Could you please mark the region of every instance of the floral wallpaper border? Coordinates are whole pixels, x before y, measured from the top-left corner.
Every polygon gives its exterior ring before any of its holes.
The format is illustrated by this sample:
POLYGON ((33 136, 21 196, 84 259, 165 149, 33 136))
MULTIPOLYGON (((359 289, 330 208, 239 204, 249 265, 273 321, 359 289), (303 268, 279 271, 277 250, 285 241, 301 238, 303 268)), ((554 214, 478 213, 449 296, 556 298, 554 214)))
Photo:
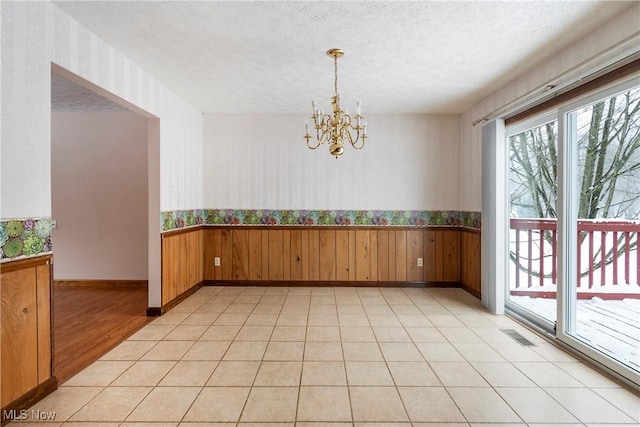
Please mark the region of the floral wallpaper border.
POLYGON ((52 251, 52 245, 51 234, 55 224, 51 218, 40 218, 38 219, 4 220, 0 221, 0 260, 3 261, 40 255, 52 251))
MULTIPOLYGON (((200 225, 235 225, 342 226, 444 226, 480 229, 481 223, 480 212, 462 211, 394 211, 372 210, 245 210, 223 209, 197 209, 160 212, 162 232, 200 225)), ((54 228, 54 221, 50 218, 39 218, 35 219, 0 220, 0 261, 5 261, 30 257, 52 252, 52 242, 51 235, 54 228)))
POLYGON ((396 211, 374 210, 254 210, 216 209, 197 209, 193 210, 161 211, 161 223, 162 231, 169 231, 189 227, 203 225, 242 225, 331 226, 448 226, 480 229, 481 223, 480 212, 462 211, 396 211))

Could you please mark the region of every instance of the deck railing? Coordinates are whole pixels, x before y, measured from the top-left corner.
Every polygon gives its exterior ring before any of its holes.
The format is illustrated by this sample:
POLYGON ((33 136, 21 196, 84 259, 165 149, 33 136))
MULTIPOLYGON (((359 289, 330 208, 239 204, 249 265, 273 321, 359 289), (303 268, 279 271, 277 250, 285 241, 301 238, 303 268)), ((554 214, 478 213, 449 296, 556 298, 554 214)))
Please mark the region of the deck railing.
MULTIPOLYGON (((577 268, 577 282, 579 289, 595 291, 609 285, 628 285, 640 292, 640 251, 638 251, 638 237, 640 233, 640 222, 619 220, 579 220, 577 226, 578 235, 577 268)), ((514 219, 510 220, 510 239, 512 267, 516 273, 512 275, 511 288, 554 287, 557 282, 557 232, 555 219, 514 219)))

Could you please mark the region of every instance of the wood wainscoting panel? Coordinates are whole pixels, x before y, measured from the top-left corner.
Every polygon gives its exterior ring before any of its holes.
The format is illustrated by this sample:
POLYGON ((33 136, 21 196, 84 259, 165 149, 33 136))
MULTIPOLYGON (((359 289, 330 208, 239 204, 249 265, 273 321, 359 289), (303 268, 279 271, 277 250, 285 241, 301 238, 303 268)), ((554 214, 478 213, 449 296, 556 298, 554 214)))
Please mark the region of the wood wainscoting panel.
POLYGON ((407 230, 395 230, 395 249, 396 271, 395 281, 407 281, 407 230))
POLYGON ((271 280, 284 280, 284 253, 283 249, 284 241, 284 231, 281 229, 272 229, 274 230, 269 230, 268 235, 269 240, 268 249, 269 268, 268 279, 271 280))
POLYGON ((355 281, 370 281, 370 272, 371 268, 370 255, 370 230, 355 230, 355 256, 356 260, 355 267, 356 272, 355 277, 355 281))
POLYGON ((196 285, 202 284, 204 277, 204 261, 203 257, 204 249, 204 230, 201 229, 196 232, 190 234, 187 243, 188 247, 190 248, 189 253, 189 266, 190 272, 188 286, 183 290, 185 291, 196 285))
POLYGON ((424 273, 425 281, 430 282, 434 282, 437 280, 436 277, 436 230, 426 230, 424 233, 424 238, 423 242, 424 248, 424 273))
POLYGON ((231 234, 232 236, 232 276, 234 280, 249 280, 250 276, 249 274, 250 256, 248 234, 248 230, 244 229, 240 230, 232 230, 231 234))
POLYGON ((287 281, 291 280, 291 243, 290 230, 286 228, 283 232, 283 245, 282 249, 283 257, 283 280, 287 280, 287 281))
POLYGON ((262 237, 263 233, 262 230, 247 230, 248 258, 249 280, 263 280, 263 267, 262 263, 263 259, 262 252, 262 237))
POLYGON ((336 281, 336 231, 332 229, 328 230, 319 230, 319 280, 324 281, 336 281))
POLYGON ((301 231, 301 237, 302 259, 302 281, 309 281, 309 260, 308 262, 309 255, 309 231, 310 230, 306 229, 301 231))
POLYGON ((348 268, 348 281, 356 281, 356 230, 352 229, 348 231, 348 263, 349 261, 348 268))
POLYGON ((441 252, 443 257, 442 262, 442 282, 459 282, 460 278, 459 276, 460 248, 459 250, 460 245, 459 240, 460 240, 459 231, 447 230, 449 231, 440 231, 442 234, 442 248, 438 251, 441 252))
POLYGON ((232 235, 231 230, 227 230, 223 229, 220 233, 221 247, 221 252, 219 252, 221 260, 221 264, 220 268, 221 272, 220 280, 231 280, 233 275, 232 264, 232 235))
POLYGON ((172 257, 176 257, 179 256, 178 252, 174 248, 177 240, 175 239, 163 238, 161 242, 161 270, 162 282, 161 297, 163 306, 167 302, 173 299, 175 276, 176 275, 174 271, 175 267, 172 257))
POLYGON ((320 233, 318 229, 309 229, 308 232, 308 264, 309 280, 314 281, 320 281, 320 233))
POLYGON ((459 282, 460 266, 459 268, 460 256, 460 236, 458 230, 445 229, 447 230, 429 230, 425 231, 424 252, 424 275, 426 282, 441 282, 452 283, 459 282))
POLYGON ((204 247, 204 231, 201 227, 162 234, 162 306, 166 305, 195 286, 201 284, 204 279, 205 252, 204 247))
POLYGON ((291 230, 290 235, 290 252, 291 260, 290 265, 291 271, 290 275, 292 280, 297 281, 302 280, 302 266, 303 260, 306 260, 307 256, 302 254, 302 230, 291 230))
POLYGON ((219 248, 216 248, 216 232, 205 232, 203 238, 203 245, 204 243, 203 254, 204 280, 207 281, 211 281, 216 280, 215 274, 218 269, 214 268, 214 257, 216 253, 220 253, 219 248))
POLYGON ((434 247, 435 269, 435 281, 438 282, 444 281, 444 261, 445 257, 443 251, 443 233, 437 229, 434 233, 435 246, 434 247))
POLYGON ((48 380, 52 375, 52 330, 51 307, 52 303, 51 292, 52 277, 51 264, 36 266, 36 278, 37 320, 38 326, 37 330, 38 344, 38 383, 40 384, 48 380))
POLYGON ((479 298, 481 295, 481 235, 479 231, 473 230, 460 230, 460 282, 462 287, 479 298))
POLYGON ((370 275, 370 281, 378 281, 378 234, 377 230, 370 230, 370 263, 369 267, 370 275))
POLYGON ((389 231, 385 230, 377 230, 377 255, 376 259, 377 263, 376 267, 377 271, 377 281, 389 281, 389 231))
POLYGON ((407 281, 416 282, 425 281, 424 266, 418 266, 418 258, 423 258, 424 262, 423 245, 423 239, 424 231, 420 230, 411 230, 407 232, 407 239, 406 243, 407 247, 407 281))
POLYGON ((397 263, 396 250, 396 232, 392 230, 388 230, 388 260, 389 264, 388 271, 388 281, 396 281, 396 267, 397 263))
POLYGON ((212 226, 203 229, 204 280, 227 281, 239 281, 363 282, 459 283, 462 279, 462 262, 470 262, 464 271, 465 279, 470 276, 469 267, 477 265, 465 258, 469 244, 468 233, 454 228, 380 227, 356 227, 236 226, 232 227, 212 226), (214 257, 220 257, 220 266, 215 266, 213 262, 214 257), (418 258, 423 258, 423 266, 418 265, 418 258))
POLYGON ((349 230, 336 230, 336 280, 341 281, 349 281, 349 230))
POLYGON ((261 232, 262 238, 261 236, 262 242, 262 259, 261 263, 262 267, 262 276, 263 280, 269 280, 269 230, 262 230, 261 232))

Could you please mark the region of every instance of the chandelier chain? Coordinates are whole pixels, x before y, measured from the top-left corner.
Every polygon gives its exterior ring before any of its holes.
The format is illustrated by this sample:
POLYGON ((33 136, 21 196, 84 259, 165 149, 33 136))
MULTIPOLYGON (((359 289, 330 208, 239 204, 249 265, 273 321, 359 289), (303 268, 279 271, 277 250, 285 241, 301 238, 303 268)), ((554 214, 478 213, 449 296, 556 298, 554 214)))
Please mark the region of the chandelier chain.
POLYGON ((334 56, 334 95, 337 96, 338 94, 338 75, 337 68, 338 70, 337 63, 337 56, 334 56))

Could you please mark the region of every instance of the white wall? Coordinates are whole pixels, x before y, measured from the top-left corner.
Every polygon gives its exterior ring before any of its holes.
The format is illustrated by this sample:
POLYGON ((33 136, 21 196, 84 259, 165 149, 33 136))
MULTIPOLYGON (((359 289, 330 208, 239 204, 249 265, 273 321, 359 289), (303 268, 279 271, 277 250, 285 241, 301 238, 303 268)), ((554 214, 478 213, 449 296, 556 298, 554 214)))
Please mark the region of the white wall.
POLYGON ((2 14, 1 39, 2 66, 1 73, 2 94, 1 143, 1 207, 0 218, 49 217, 51 212, 50 179, 50 54, 49 43, 52 27, 52 22, 49 5, 32 3, 0 2, 2 14))
POLYGON ((460 123, 461 129, 461 157, 459 162, 461 170, 460 194, 461 198, 461 210, 479 211, 481 207, 481 126, 472 126, 473 121, 482 118, 545 85, 565 73, 575 70, 577 75, 583 70, 598 68, 608 64, 617 58, 639 50, 640 42, 638 19, 640 15, 640 4, 636 2, 629 2, 629 9, 575 44, 559 52, 542 64, 510 82, 505 82, 503 87, 462 114, 460 123))
POLYGON ((48 217, 51 212, 50 169, 50 71, 52 62, 149 113, 160 118, 161 170, 161 210, 200 208, 203 204, 202 175, 202 121, 201 114, 154 78, 49 2, 0 2, 2 13, 2 111, 2 205, 1 218, 48 217))
POLYGON ((259 115, 204 114, 205 208, 261 209, 430 210, 459 209, 459 129, 459 116, 401 115, 368 115, 368 141, 363 151, 347 146, 343 155, 337 159, 331 156, 326 145, 309 151, 303 138, 306 117, 302 115, 267 114, 259 115))
POLYGON ((148 155, 155 156, 159 148, 159 177, 160 185, 150 183, 149 188, 160 192, 159 199, 152 195, 157 207, 149 211, 149 225, 159 231, 157 235, 149 234, 149 306, 160 307, 160 211, 203 207, 202 117, 200 113, 146 72, 49 2, 0 2, 2 71, 0 75, 2 87, 0 168, 1 172, 0 197, 2 201, 0 215, 1 219, 51 217, 50 79, 51 63, 56 64, 104 90, 102 94, 108 97, 115 96, 137 107, 151 117, 160 118, 159 131, 152 134, 159 137, 159 147, 150 147, 148 155))
POLYGON ((147 280, 147 119, 135 113, 52 113, 51 133, 52 153, 52 213, 57 222, 57 227, 52 234, 55 244, 55 280, 76 279, 147 280))

